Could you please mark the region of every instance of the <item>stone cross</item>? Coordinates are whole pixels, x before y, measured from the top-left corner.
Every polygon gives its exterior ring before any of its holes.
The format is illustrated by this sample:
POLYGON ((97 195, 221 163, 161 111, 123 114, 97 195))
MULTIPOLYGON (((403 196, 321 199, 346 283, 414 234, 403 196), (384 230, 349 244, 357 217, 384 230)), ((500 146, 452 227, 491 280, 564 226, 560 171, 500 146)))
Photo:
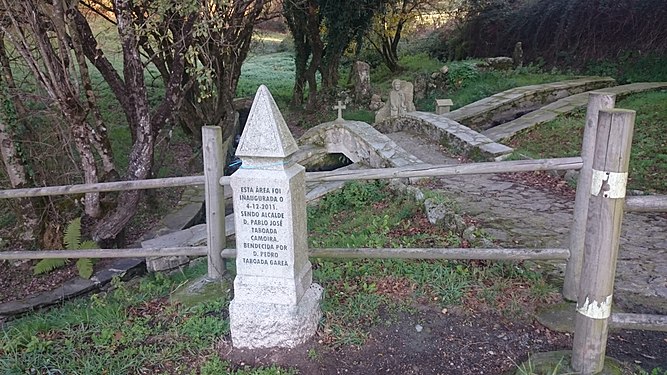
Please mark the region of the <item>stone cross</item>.
POLYGON ((345 107, 347 106, 343 105, 342 101, 338 101, 338 105, 333 107, 333 109, 338 111, 338 116, 336 120, 334 121, 344 121, 343 117, 342 116, 342 110, 347 108, 345 107))
POLYGON ((319 304, 322 294, 322 287, 312 283, 312 272, 307 249, 305 185, 305 168, 288 159, 290 155, 297 151, 298 147, 266 86, 259 86, 244 130, 240 139, 236 154, 242 161, 242 167, 230 177, 233 193, 237 256, 236 261, 237 276, 234 281, 234 298, 230 304, 230 325, 233 347, 244 348, 293 347, 306 341, 315 333, 321 314, 319 304))

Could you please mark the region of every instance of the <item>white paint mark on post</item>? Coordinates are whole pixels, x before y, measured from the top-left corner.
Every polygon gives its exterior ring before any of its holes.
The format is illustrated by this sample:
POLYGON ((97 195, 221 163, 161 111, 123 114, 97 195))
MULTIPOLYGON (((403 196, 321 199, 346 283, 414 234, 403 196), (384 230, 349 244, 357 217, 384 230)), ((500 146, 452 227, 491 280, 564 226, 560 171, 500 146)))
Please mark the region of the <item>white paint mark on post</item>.
POLYGON ((628 177, 628 173, 622 173, 603 171, 593 169, 591 191, 592 196, 599 196, 602 192, 603 197, 612 199, 623 198, 625 197, 628 177))
POLYGON ((236 263, 237 273, 234 283, 234 298, 230 304, 230 326, 233 346, 241 348, 293 347, 306 341, 315 333, 321 314, 319 307, 322 291, 320 286, 312 283, 312 271, 307 252, 305 184, 305 169, 288 158, 298 147, 267 88, 262 85, 258 90, 236 153, 242 159, 242 167, 230 177, 233 192, 237 253, 236 263))
POLYGON ((606 319, 610 316, 611 312, 612 299, 612 295, 610 295, 605 298, 605 300, 600 302, 596 301, 590 301, 588 296, 582 306, 577 306, 577 312, 587 317, 594 319, 606 319))

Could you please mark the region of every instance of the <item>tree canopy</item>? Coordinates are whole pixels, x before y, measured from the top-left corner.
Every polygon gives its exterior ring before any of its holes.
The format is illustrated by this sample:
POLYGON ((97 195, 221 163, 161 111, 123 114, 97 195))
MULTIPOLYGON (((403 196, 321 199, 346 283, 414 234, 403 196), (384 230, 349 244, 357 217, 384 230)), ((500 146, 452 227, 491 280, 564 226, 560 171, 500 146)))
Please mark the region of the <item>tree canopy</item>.
MULTIPOLYGON (((33 0, 22 1, 0 0, 1 11, 4 16, 0 23, 2 42, 11 45, 11 51, 18 55, 10 58, 5 48, 0 49, 0 62, 3 72, 2 86, 6 104, 0 133, 9 146, 3 149, 3 166, 15 176, 27 176, 31 161, 14 157, 12 152, 21 142, 22 132, 11 131, 13 123, 25 124, 28 119, 20 114, 25 106, 22 90, 35 90, 46 93, 45 100, 57 107, 67 126, 65 138, 57 141, 73 142, 75 157, 69 167, 79 170, 85 184, 116 179, 120 176, 126 181, 151 178, 156 140, 164 129, 174 123, 180 124, 198 140, 200 126, 213 124, 227 126, 234 122, 232 101, 240 73, 240 67, 248 52, 254 25, 265 17, 266 2, 262 0, 246 0, 230 2, 223 0, 105 0, 55 1, 33 0), (126 170, 119 174, 110 144, 108 126, 101 115, 96 90, 92 83, 90 66, 98 71, 120 105, 128 124, 132 142, 126 170), (122 68, 118 68, 102 48, 91 26, 91 21, 106 20, 114 25, 122 55, 122 68), (151 103, 148 97, 146 70, 147 65, 153 65, 159 72, 164 84, 164 94, 157 103, 151 103), (30 87, 18 87, 12 78, 15 71, 28 72, 34 85, 30 87), (13 112, 18 114, 15 122, 12 116, 13 112)), ((102 242, 113 240, 123 229, 136 212, 141 194, 139 190, 103 195, 90 193, 85 196, 85 214, 93 220, 92 238, 102 242)), ((27 178, 12 180, 13 187, 50 183, 47 179, 40 181, 27 178)))
POLYGON ((296 74, 292 104, 299 106, 303 103, 306 86, 308 90, 308 104, 312 109, 318 101, 318 91, 316 73, 321 73, 322 91, 328 91, 337 85, 339 77, 338 69, 344 52, 352 42, 364 36, 372 24, 374 14, 384 11, 387 0, 363 0, 352 2, 343 2, 332 0, 286 0, 283 5, 283 13, 290 31, 294 37, 296 74))

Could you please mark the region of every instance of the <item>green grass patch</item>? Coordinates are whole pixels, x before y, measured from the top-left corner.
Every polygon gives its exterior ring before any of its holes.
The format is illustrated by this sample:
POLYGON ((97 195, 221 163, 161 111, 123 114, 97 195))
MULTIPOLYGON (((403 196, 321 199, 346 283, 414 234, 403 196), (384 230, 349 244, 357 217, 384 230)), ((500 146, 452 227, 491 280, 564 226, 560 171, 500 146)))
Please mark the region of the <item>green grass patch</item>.
POLYGON ((203 264, 171 277, 166 277, 159 274, 145 278, 137 285, 131 287, 115 280, 113 292, 94 295, 89 299, 77 299, 45 312, 30 315, 10 323, 2 331, 3 339, 0 345, 0 372, 4 374, 45 373, 89 374, 118 373, 160 372, 164 369, 178 370, 182 373, 190 373, 190 366, 181 360, 189 356, 192 350, 210 351, 214 340, 228 331, 227 322, 219 318, 221 310, 227 305, 224 298, 189 308, 169 304, 164 297, 177 285, 194 275, 204 273, 207 267, 203 264))
POLYGON ((423 99, 414 101, 418 110, 434 112, 434 99, 439 98, 451 98, 454 104, 453 109, 461 107, 494 94, 516 87, 560 81, 575 78, 573 74, 564 74, 556 71, 547 73, 534 66, 529 66, 507 71, 492 71, 482 70, 477 66, 482 60, 472 60, 454 61, 443 63, 425 53, 400 57, 400 65, 405 69, 398 74, 392 74, 383 64, 371 72, 371 78, 376 88, 382 92, 388 92, 391 88, 391 81, 396 78, 413 82, 418 75, 425 75, 428 80, 433 72, 439 72, 440 68, 446 64, 449 69, 445 81, 445 85, 439 89, 431 90, 428 96, 423 99))
MULTIPOLYGON (((541 280, 541 276, 516 263, 388 259, 336 259, 314 259, 314 278, 325 288, 326 294, 322 307, 325 316, 324 327, 324 341, 333 346, 362 345, 371 326, 384 323, 391 323, 399 311, 412 309, 417 303, 434 303, 444 306, 460 304, 464 299, 472 298, 501 308, 502 312, 513 316, 522 315, 525 300, 545 300, 553 291, 541 280), (482 296, 478 291, 496 287, 494 294, 482 296), (539 288, 532 292, 531 284, 536 284, 539 288)), ((381 182, 363 183, 355 182, 347 185, 340 191, 328 194, 319 204, 308 209, 309 239, 310 247, 371 247, 405 248, 436 247, 459 247, 463 242, 460 235, 446 228, 430 225, 417 201, 406 195, 394 192, 381 182)), ((433 192, 428 195, 445 201, 433 192)))
POLYGON ((44 312, 34 313, 7 324, 0 333, 0 374, 47 373, 80 374, 172 373, 185 374, 226 374, 249 375, 296 374, 293 370, 269 367, 234 369, 231 364, 220 359, 214 348, 214 343, 229 332, 228 320, 223 318, 223 310, 227 310, 228 300, 226 295, 193 304, 189 306, 169 302, 167 296, 182 284, 206 273, 206 262, 199 263, 171 276, 152 274, 132 286, 114 279, 112 291, 67 302, 61 306, 44 312))
POLYGON ((560 81, 574 78, 573 75, 557 73, 546 73, 532 66, 506 71, 480 71, 475 65, 480 61, 474 60, 448 62, 449 71, 445 90, 438 92, 433 92, 426 98, 416 102, 417 107, 429 111, 435 111, 434 104, 435 97, 452 99, 454 104, 452 109, 456 109, 500 92, 516 87, 560 81))
POLYGON ((260 85, 266 85, 269 89, 277 103, 283 109, 291 98, 295 74, 295 68, 293 54, 290 52, 280 52, 263 55, 255 55, 248 58, 244 63, 242 67, 236 94, 237 97, 253 96, 260 85))
MULTIPOLYGON (((635 94, 617 102, 616 107, 635 110, 637 113, 630 164, 628 188, 650 192, 663 193, 667 192, 667 183, 664 177, 667 172, 667 133, 664 128, 667 121, 667 108, 664 103, 667 102, 667 90, 635 94)), ((572 113, 560 116, 555 120, 538 126, 518 134, 511 139, 510 146, 516 148, 515 152, 537 158, 543 158, 577 156, 581 154, 581 144, 585 122, 585 111, 583 109, 572 113)))

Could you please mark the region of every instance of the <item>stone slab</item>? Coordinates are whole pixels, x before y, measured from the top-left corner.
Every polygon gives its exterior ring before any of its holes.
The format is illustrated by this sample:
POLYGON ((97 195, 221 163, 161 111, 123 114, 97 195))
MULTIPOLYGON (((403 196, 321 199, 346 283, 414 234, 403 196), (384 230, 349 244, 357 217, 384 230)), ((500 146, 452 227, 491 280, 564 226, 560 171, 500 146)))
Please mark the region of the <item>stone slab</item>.
POLYGON ((586 87, 593 90, 569 96, 547 105, 538 110, 529 113, 516 119, 494 127, 481 132, 496 142, 510 137, 520 131, 555 119, 558 115, 568 113, 587 106, 589 96, 590 92, 606 92, 615 94, 620 98, 636 93, 667 88, 667 82, 645 82, 602 88, 592 84, 587 85, 586 87))
POLYGON ((123 278, 133 274, 143 263, 143 259, 135 258, 127 258, 114 261, 109 268, 98 271, 88 280, 77 277, 67 281, 59 287, 53 290, 41 293, 22 300, 13 301, 0 304, 0 316, 13 316, 18 315, 56 304, 61 302, 98 289, 107 284, 116 276, 123 278))
POLYGON ((196 246, 200 246, 205 243, 201 240, 206 238, 206 224, 200 224, 195 226, 148 240, 142 241, 141 245, 143 248, 164 247, 175 247, 196 246))
POLYGON ((165 216, 162 220, 163 224, 168 228, 174 230, 180 230, 185 228, 189 226, 197 216, 202 215, 204 209, 202 203, 196 202, 187 204, 177 211, 169 214, 165 216))
POLYGON ((487 153, 491 155, 495 158, 512 153, 514 149, 513 148, 497 143, 493 142, 491 143, 483 144, 478 147, 482 152, 487 153))
POLYGON ((449 113, 442 115, 464 125, 469 126, 477 130, 485 130, 483 126, 507 111, 515 111, 517 106, 524 107, 539 104, 544 105, 565 97, 593 89, 599 89, 613 85, 615 81, 611 78, 605 77, 585 77, 566 81, 519 87, 499 93, 462 107, 449 113))

